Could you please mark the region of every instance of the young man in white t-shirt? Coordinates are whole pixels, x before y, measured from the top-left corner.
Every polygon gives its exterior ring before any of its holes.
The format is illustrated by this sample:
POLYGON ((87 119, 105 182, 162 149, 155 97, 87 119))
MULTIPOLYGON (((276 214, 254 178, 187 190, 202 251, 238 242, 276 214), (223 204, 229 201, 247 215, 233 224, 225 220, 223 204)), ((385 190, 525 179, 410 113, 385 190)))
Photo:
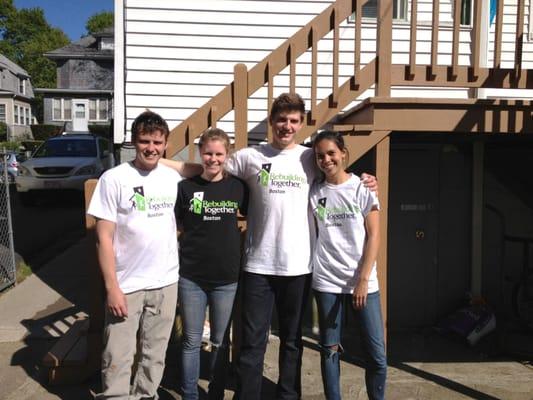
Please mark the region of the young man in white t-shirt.
POLYGON ((102 399, 157 398, 157 389, 161 380, 165 363, 165 355, 175 316, 179 262, 174 209, 177 193, 177 186, 185 167, 182 163, 173 169, 157 163, 166 149, 169 132, 167 124, 158 114, 146 111, 136 118, 132 126, 132 139, 136 152, 136 158, 131 162, 122 164, 104 173, 98 182, 87 213, 96 217, 97 253, 106 292, 106 301, 104 335, 104 349, 102 359, 102 393, 96 397, 102 399), (131 374, 134 358, 137 364, 134 370, 133 385, 130 389, 131 374))
MULTIPOLYGON (((238 378, 236 397, 240 400, 255 400, 260 398, 264 356, 266 348, 273 307, 275 304, 278 316, 280 344, 279 357, 279 375, 276 394, 276 399, 297 399, 301 397, 301 360, 302 356, 301 323, 308 295, 311 275, 310 256, 315 233, 311 225, 312 218, 307 211, 310 186, 317 174, 312 150, 295 142, 296 133, 303 127, 305 104, 300 95, 284 93, 274 101, 269 119, 273 130, 272 143, 240 150, 229 159, 226 167, 229 172, 246 181, 250 190, 245 254, 246 258, 242 280, 243 336, 237 368, 238 378)), ((369 176, 370 187, 376 188, 375 178, 369 176)))

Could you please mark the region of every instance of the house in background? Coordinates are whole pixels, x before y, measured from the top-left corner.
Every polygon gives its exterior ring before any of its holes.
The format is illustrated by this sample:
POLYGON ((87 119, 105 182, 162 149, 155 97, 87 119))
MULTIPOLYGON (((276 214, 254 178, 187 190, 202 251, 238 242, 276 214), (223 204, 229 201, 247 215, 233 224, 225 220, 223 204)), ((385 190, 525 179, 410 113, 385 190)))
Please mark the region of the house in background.
POLYGON ((7 136, 8 140, 31 137, 31 131, 30 126, 32 119, 31 103, 34 98, 34 94, 29 74, 19 66, 1 54, 0 55, 0 121, 6 124, 8 129, 7 136))
POLYGON ((44 94, 44 124, 63 126, 66 131, 88 131, 90 125, 109 125, 112 118, 113 102, 114 56, 114 29, 110 27, 99 33, 87 36, 62 48, 46 53, 45 56, 57 63, 57 89, 36 89, 36 92, 44 94))

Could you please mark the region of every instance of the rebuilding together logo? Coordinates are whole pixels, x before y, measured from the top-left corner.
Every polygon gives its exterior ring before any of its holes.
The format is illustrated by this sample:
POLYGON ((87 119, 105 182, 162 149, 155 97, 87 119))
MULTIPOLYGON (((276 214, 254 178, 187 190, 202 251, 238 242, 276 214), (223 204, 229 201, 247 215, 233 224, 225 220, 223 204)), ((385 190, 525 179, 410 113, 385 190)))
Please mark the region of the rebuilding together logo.
POLYGON ((327 222, 333 222, 345 219, 352 219, 356 218, 356 215, 362 213, 359 207, 355 205, 348 204, 339 206, 327 207, 327 197, 322 198, 318 199, 318 203, 315 209, 316 216, 320 221, 327 222))
POLYGON ((266 163, 261 165, 261 169, 257 175, 257 181, 261 186, 266 187, 270 187, 270 193, 285 193, 285 188, 300 188, 302 184, 306 184, 306 178, 295 174, 271 173, 272 163, 266 163))
POLYGON ((131 203, 131 209, 143 212, 148 212, 147 217, 155 217, 163 215, 161 211, 163 209, 174 209, 174 200, 170 197, 163 197, 165 196, 155 197, 145 196, 144 188, 143 186, 133 187, 133 195, 128 199, 131 203))
POLYGON ((189 210, 193 213, 199 215, 203 214, 203 220, 220 220, 221 218, 220 214, 235 214, 239 206, 236 201, 226 200, 214 201, 216 200, 204 200, 204 192, 195 192, 190 202, 189 210))

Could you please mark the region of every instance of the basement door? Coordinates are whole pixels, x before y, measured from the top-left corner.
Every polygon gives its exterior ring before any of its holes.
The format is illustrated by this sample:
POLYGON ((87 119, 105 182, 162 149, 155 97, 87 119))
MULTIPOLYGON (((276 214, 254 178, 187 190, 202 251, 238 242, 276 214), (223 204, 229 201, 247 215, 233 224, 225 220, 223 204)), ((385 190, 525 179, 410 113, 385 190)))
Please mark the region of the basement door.
POLYGON ((437 305, 438 261, 438 238, 439 162, 439 146, 394 144, 390 156, 390 169, 388 259, 388 326, 394 330, 411 329, 435 323, 437 305))

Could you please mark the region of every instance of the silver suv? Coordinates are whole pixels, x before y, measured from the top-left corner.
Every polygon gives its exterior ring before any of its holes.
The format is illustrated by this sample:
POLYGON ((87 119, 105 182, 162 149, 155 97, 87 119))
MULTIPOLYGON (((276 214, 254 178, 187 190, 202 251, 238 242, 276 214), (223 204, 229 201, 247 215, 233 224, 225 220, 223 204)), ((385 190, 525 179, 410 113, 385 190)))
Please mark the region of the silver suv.
POLYGON ((111 142, 105 138, 86 133, 82 134, 67 134, 47 139, 34 153, 31 158, 19 165, 19 174, 16 178, 16 188, 22 204, 32 204, 35 193, 44 190, 71 189, 84 191, 84 183, 87 179, 98 178, 105 170, 114 166, 114 160, 111 150, 111 142))
POLYGON ((7 151, 4 156, 4 153, 0 153, 0 182, 4 182, 4 167, 7 166, 7 178, 9 183, 15 182, 15 178, 18 174, 18 169, 19 163, 24 159, 19 155, 11 151, 7 151))

